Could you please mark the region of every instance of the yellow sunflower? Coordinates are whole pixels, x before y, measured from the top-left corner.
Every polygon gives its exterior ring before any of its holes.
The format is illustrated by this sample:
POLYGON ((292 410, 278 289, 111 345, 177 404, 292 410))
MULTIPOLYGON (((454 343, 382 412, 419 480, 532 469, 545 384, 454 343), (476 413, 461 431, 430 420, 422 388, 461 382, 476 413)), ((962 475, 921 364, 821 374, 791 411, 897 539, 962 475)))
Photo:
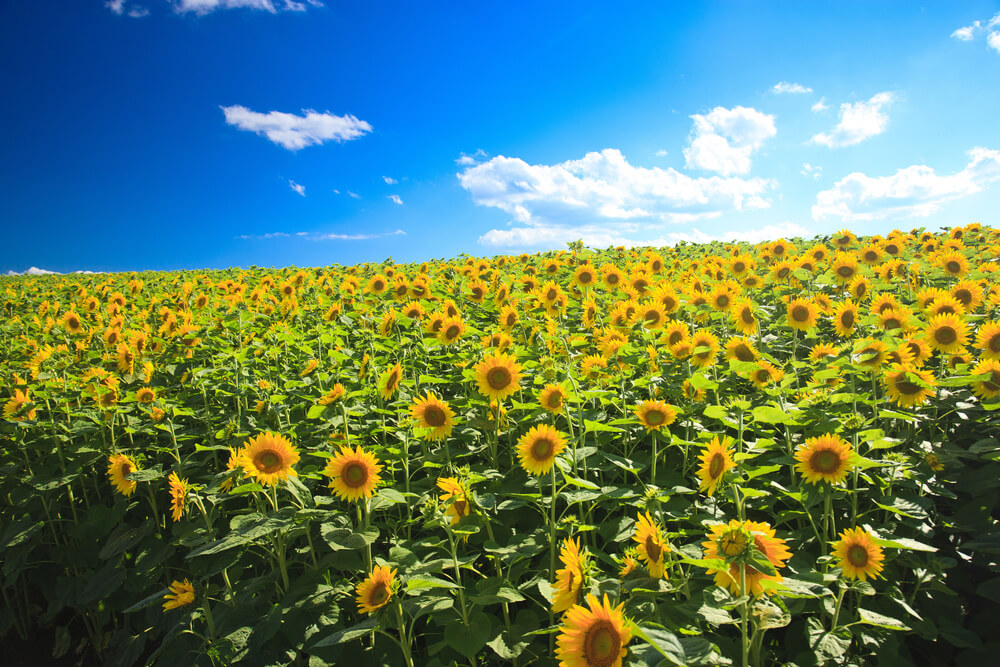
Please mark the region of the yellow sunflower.
POLYGON ((933 396, 936 383, 932 374, 928 371, 921 370, 909 365, 896 365, 883 375, 883 382, 890 398, 900 406, 911 407, 925 403, 929 397, 933 396))
POLYGON ((973 392, 982 398, 994 398, 1000 395, 1000 360, 994 359, 982 359, 972 370, 972 375, 988 375, 988 378, 973 383, 972 388, 973 392))
POLYGON ((195 599, 194 587, 188 579, 181 581, 174 580, 169 588, 169 593, 163 596, 166 601, 163 604, 163 609, 167 611, 193 603, 195 599))
POLYGON ((672 407, 662 401, 656 400, 647 400, 633 410, 635 414, 646 428, 647 432, 655 430, 660 431, 662 427, 671 425, 677 419, 677 411, 672 407))
POLYGON ((514 356, 498 352, 494 352, 477 365, 474 370, 480 393, 491 400, 502 401, 519 389, 519 381, 521 377, 521 367, 516 361, 514 356))
POLYGON ((862 528, 846 529, 841 533, 841 539, 831 544, 833 555, 837 557, 844 577, 851 579, 861 579, 881 577, 884 557, 882 547, 875 541, 875 537, 862 528))
POLYGON ((586 555, 581 553, 579 539, 564 539, 560 552, 560 559, 564 566, 556 571, 556 580, 552 585, 554 595, 552 603, 552 611, 557 613, 566 611, 578 602, 579 594, 583 587, 586 568, 586 555))
POLYGON ((133 494, 137 487, 137 482, 126 479, 127 475, 138 470, 137 466, 133 460, 124 454, 114 454, 109 457, 108 476, 111 482, 115 487, 118 492, 127 497, 133 494))
POLYGON ((925 337, 928 343, 932 348, 945 353, 952 354, 963 348, 968 341, 968 328, 962 319, 955 315, 942 314, 928 319, 925 337))
POLYGON ((460 316, 455 316, 444 319, 438 332, 438 341, 444 344, 452 344, 457 342, 462 336, 466 330, 466 326, 463 320, 460 316))
POLYGON ((666 568, 664 559, 665 553, 672 551, 663 538, 659 526, 654 523, 648 511, 644 514, 638 514, 635 532, 633 539, 638 543, 637 550, 639 557, 644 563, 651 578, 666 578, 666 568))
POLYGON ((410 409, 411 415, 416 421, 419 428, 432 429, 422 437, 428 440, 440 440, 451 434, 454 424, 454 414, 448 403, 436 397, 432 392, 428 391, 426 397, 417 399, 410 409))
POLYGON ((692 348, 691 361, 691 365, 701 368, 708 367, 714 364, 720 347, 718 338, 711 332, 702 330, 694 333, 691 338, 691 344, 692 348))
POLYGON ((838 252, 830 264, 830 269, 839 283, 846 284, 853 280, 858 272, 858 261, 854 256, 848 253, 838 252))
POLYGON ((748 300, 743 299, 734 303, 730 312, 734 327, 741 333, 745 335, 754 333, 758 325, 758 319, 754 313, 753 304, 748 300))
POLYGON ((300 456, 291 442, 279 434, 268 432, 264 432, 250 440, 241 450, 240 464, 247 476, 255 478, 260 483, 266 486, 278 483, 290 476, 298 476, 292 466, 299 461, 300 456))
POLYGON ((977 334, 976 339, 975 348, 982 350, 980 359, 1000 359, 1000 321, 993 321, 981 325, 977 334))
POLYGON ((707 445, 699 456, 702 463, 698 471, 698 475, 701 480, 699 490, 707 491, 707 495, 711 497, 727 470, 734 468, 736 464, 733 460, 731 455, 729 438, 716 436, 707 445))
POLYGON ((549 384, 539 393, 538 400, 542 408, 553 414, 558 414, 562 412, 566 396, 566 391, 560 384, 549 384))
POLYGON ((783 567, 791 555, 785 544, 785 540, 776 537, 774 529, 766 522, 740 521, 734 519, 727 524, 720 524, 712 526, 707 536, 709 540, 701 544, 705 549, 704 558, 708 560, 725 558, 729 563, 728 569, 709 569, 709 574, 714 574, 715 585, 726 587, 735 595, 741 595, 741 579, 745 579, 747 593, 759 596, 764 592, 762 581, 766 580, 780 582, 784 580, 781 574, 772 575, 764 574, 748 562, 752 544, 759 557, 764 557, 776 569, 783 567))
POLYGON ((346 392, 346 388, 340 383, 336 383, 328 392, 317 400, 317 405, 328 406, 334 404, 344 396, 346 392))
POLYGON ((840 436, 836 434, 827 434, 807 439, 795 452, 796 463, 794 468, 802 474, 805 481, 814 484, 825 482, 836 484, 843 482, 847 474, 855 465, 854 460, 855 454, 850 444, 840 436))
POLYGON ((389 401, 397 391, 402 379, 402 368, 398 361, 395 365, 389 368, 382 373, 379 379, 378 387, 383 401, 389 401))
POLYGON ((869 338, 865 338, 856 345, 854 351, 854 362, 863 368, 872 371, 880 367, 886 361, 886 345, 880 341, 869 338))
POLYGON ((566 613, 556 641, 556 656, 560 661, 560 667, 621 667, 623 658, 627 655, 627 646, 632 636, 629 623, 625 619, 622 612, 624 602, 612 608, 605 593, 602 604, 595 596, 587 594, 589 608, 579 605, 573 605, 566 613))
POLYGON ((79 314, 71 310, 65 313, 61 319, 62 326, 65 328, 68 333, 75 334, 80 334, 83 330, 83 324, 79 314))
POLYGON ((5 419, 15 421, 34 420, 36 416, 36 409, 32 407, 25 411, 26 406, 31 405, 31 401, 28 389, 14 389, 14 396, 5 403, 3 410, 3 415, 5 419))
POLYGON ((815 326, 818 314, 814 305, 810 300, 802 298, 797 298, 788 303, 786 314, 786 324, 794 329, 802 331, 806 331, 811 327, 815 326))
POLYGON ((366 579, 357 585, 356 590, 357 596, 356 600, 359 612, 372 613, 384 607, 392 598, 397 570, 391 569, 387 566, 375 566, 366 579))
POLYGON ((139 403, 146 404, 152 403, 156 398, 154 390, 148 387, 141 387, 136 393, 136 399, 139 403))
POLYGON ((750 362, 757 359, 758 353, 751 340, 745 337, 735 337, 726 342, 725 349, 725 358, 728 360, 734 360, 742 362, 750 362))
POLYGON ((607 366, 607 361, 602 355, 588 355, 581 361, 581 372, 584 377, 591 380, 599 379, 603 374, 607 366))
POLYGON ((446 492, 440 498, 442 502, 448 504, 444 514, 451 517, 451 526, 459 523, 462 518, 469 515, 471 511, 471 507, 467 496, 467 492, 465 488, 457 478, 450 477, 446 478, 439 478, 437 481, 437 487, 446 492))
POLYGON ((833 315, 834 328, 838 336, 843 338, 850 336, 853 332, 858 319, 858 308, 852 301, 845 301, 840 303, 835 307, 833 315))
POLYGON ((750 373, 750 379, 757 388, 763 388, 770 384, 779 382, 784 377, 784 371, 776 367, 768 361, 761 360, 757 362, 757 368, 750 373))
POLYGON ((187 479, 180 479, 176 472, 171 472, 168 478, 169 492, 171 499, 172 518, 175 522, 180 520, 187 506, 187 479))
POLYGON ((547 473, 552 467, 556 457, 564 451, 566 444, 565 435, 548 425, 541 424, 533 427, 518 440, 517 450, 522 468, 530 474, 539 475, 547 473))
POLYGON ((379 473, 383 467, 373 455, 364 451, 360 445, 354 450, 344 445, 338 454, 329 460, 323 474, 331 479, 329 486, 341 499, 354 502, 371 497, 380 479, 379 473))

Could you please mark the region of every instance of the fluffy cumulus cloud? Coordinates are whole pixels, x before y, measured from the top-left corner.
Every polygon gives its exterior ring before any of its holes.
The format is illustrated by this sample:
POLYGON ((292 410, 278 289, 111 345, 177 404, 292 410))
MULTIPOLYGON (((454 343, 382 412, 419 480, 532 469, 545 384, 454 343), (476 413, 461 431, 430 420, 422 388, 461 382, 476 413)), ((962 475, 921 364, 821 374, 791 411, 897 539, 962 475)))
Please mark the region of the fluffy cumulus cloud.
POLYGON ((691 117, 694 122, 689 144, 684 150, 685 161, 688 168, 712 171, 725 175, 736 174, 745 174, 750 171, 752 154, 768 139, 776 134, 773 115, 765 114, 752 108, 738 106, 732 109, 717 107, 707 114, 696 114, 691 117))
POLYGON ((251 131, 266 137, 274 143, 293 151, 312 145, 318 145, 328 141, 342 142, 359 138, 373 129, 370 124, 351 115, 339 116, 327 112, 322 114, 312 110, 303 110, 303 116, 277 111, 266 113, 256 112, 239 105, 222 107, 227 123, 242 130, 251 131))
POLYGON ((881 92, 866 101, 840 104, 839 121, 830 133, 818 133, 812 137, 811 142, 831 148, 838 148, 858 144, 866 139, 884 132, 888 124, 888 116, 885 110, 896 97, 890 92, 881 92))
POLYGON ((192 13, 198 15, 204 15, 222 9, 248 9, 264 11, 271 13, 277 13, 281 11, 289 11, 302 12, 307 10, 308 6, 317 7, 324 6, 319 0, 304 0, 300 1, 294 0, 174 0, 172 4, 177 13, 192 13))
POLYGON ((767 208, 771 203, 764 197, 775 184, 767 179, 726 178, 718 176, 694 178, 672 169, 638 167, 630 164, 617 149, 587 153, 583 158, 552 165, 530 164, 521 159, 498 156, 458 173, 461 186, 468 191, 476 204, 498 208, 513 216, 512 225, 507 229, 492 229, 479 239, 481 244, 498 247, 555 247, 566 241, 581 238, 590 246, 633 244, 632 237, 657 234, 665 223, 684 223, 717 217, 725 212, 767 208))
POLYGON ((836 217, 846 221, 866 221, 896 218, 926 217, 939 211, 944 203, 979 192, 987 185, 1000 179, 1000 151, 979 147, 968 150, 969 163, 960 171, 947 175, 938 175, 933 168, 925 165, 913 165, 899 170, 891 176, 872 177, 860 172, 852 173, 840 180, 831 189, 818 192, 816 203, 812 208, 812 219, 818 220, 828 217, 836 217))
POLYGON ((812 88, 804 86, 798 83, 793 83, 782 81, 772 87, 771 91, 776 94, 804 94, 812 92, 812 88))
POLYGON ((967 26, 961 27, 955 30, 951 33, 951 37, 962 41, 969 42, 973 41, 981 35, 986 34, 986 45, 1000 53, 1000 11, 990 19, 986 21, 977 20, 967 26))

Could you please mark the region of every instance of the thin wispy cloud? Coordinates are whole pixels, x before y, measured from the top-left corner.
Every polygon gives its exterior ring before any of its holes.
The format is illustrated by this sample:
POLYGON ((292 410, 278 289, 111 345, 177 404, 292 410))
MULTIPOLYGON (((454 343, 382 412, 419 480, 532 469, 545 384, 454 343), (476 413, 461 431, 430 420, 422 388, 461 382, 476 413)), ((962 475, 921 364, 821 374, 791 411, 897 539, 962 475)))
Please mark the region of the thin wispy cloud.
POLYGON ((282 11, 303 12, 307 10, 309 6, 316 7, 322 7, 323 3, 318 0, 174 0, 172 4, 175 12, 180 14, 191 13, 198 15, 203 15, 224 9, 246 9, 262 11, 274 14, 282 11))
POLYGON ((307 196, 306 195, 305 190, 305 186, 297 183, 289 179, 289 185, 291 189, 303 197, 307 196))
POLYGON ((399 195, 395 194, 390 194, 385 197, 397 205, 403 205, 403 202, 399 195))
POLYGON ((822 173, 822 167, 809 164, 810 163, 803 163, 800 173, 806 176, 813 178, 814 180, 818 180, 822 173))
POLYGON ((829 109, 829 106, 826 104, 825 97, 821 97, 818 101, 811 106, 811 112, 818 113, 829 109))
POLYGON ((696 114, 691 116, 694 122, 689 144, 684 150, 686 168, 712 171, 725 175, 748 173, 752 166, 752 154, 758 150, 766 140, 774 136, 776 132, 773 115, 769 115, 752 108, 738 106, 731 109, 717 107, 707 114, 696 114))
POLYGON ((105 6, 113 13, 120 16, 124 15, 133 18, 141 18, 149 15, 149 9, 141 5, 131 4, 126 0, 109 0, 105 2, 105 6))
POLYGON ((854 103, 843 103, 840 107, 838 124, 828 133, 818 133, 812 137, 811 142, 831 148, 839 148, 857 144, 871 137, 885 132, 889 118, 885 110, 895 99, 893 92, 880 92, 868 100, 854 103))
POLYGON ((488 158, 488 154, 482 149, 478 149, 472 154, 467 154, 463 152, 460 157, 455 160, 456 164, 463 166, 471 166, 481 162, 488 158))
POLYGON ((240 105, 226 107, 221 107, 225 115, 225 121, 241 130, 254 132, 287 149, 293 151, 309 146, 321 144, 328 141, 341 142, 356 139, 371 131, 372 125, 351 115, 340 116, 327 112, 321 113, 311 110, 303 110, 303 116, 277 111, 265 113, 256 112, 240 105))
POLYGON ((1000 11, 987 21, 976 20, 969 25, 957 29, 952 32, 950 36, 961 41, 967 42, 971 42, 975 40, 981 35, 985 34, 987 46, 1000 53, 1000 11))
POLYGON ((660 157, 664 157, 668 155, 668 152, 664 149, 660 149, 655 152, 655 156, 660 157))
POLYGON ((399 228, 393 231, 373 234, 369 233, 329 233, 297 232, 293 234, 282 232, 273 232, 256 235, 240 235, 233 238, 244 240, 261 240, 282 239, 296 237, 300 239, 312 241, 329 241, 334 240, 353 241, 368 240, 403 235, 407 233, 399 228))
POLYGON ((391 185, 398 183, 398 180, 388 176, 383 176, 382 178, 386 184, 391 185))
POLYGON ((934 169, 925 165, 913 165, 899 170, 890 176, 872 177, 860 172, 853 173, 836 182, 832 188, 818 193, 816 203, 812 208, 813 220, 835 217, 847 221, 867 221, 897 218, 926 217, 940 211, 944 203, 980 192, 988 185, 1000 179, 1000 151, 976 146, 968 152, 969 162, 960 172, 939 176, 934 169))
POLYGON ((776 84, 771 88, 771 92, 777 94, 804 94, 813 92, 812 88, 804 86, 798 83, 792 83, 783 81, 776 84))

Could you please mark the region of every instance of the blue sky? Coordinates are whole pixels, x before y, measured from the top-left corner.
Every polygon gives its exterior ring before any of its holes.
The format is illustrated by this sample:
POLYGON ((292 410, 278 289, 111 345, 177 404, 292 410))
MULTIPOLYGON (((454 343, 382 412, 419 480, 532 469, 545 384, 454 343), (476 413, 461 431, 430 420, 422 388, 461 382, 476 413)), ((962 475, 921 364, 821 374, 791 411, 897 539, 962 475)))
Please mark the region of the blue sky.
POLYGON ((864 234, 974 222, 1000 226, 1000 3, 822 2, 608 3, 323 2, 306 0, 10 0, 0 3, 0 123, 0 218, 3 228, 0 273, 36 267, 63 272, 343 264, 502 254, 561 247, 577 237, 594 246, 823 234, 845 227, 864 234))

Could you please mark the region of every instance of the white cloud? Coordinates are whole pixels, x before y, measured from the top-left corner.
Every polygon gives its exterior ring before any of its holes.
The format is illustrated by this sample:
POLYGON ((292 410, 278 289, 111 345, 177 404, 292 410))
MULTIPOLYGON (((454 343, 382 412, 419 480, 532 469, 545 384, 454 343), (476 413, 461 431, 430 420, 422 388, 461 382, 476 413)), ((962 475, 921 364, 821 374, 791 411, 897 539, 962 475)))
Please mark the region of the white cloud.
POLYGON ((486 159, 489 155, 482 149, 477 149, 474 153, 470 155, 463 152, 460 157, 455 160, 456 163, 461 166, 469 166, 477 164, 486 159))
POLYGON ((655 234, 665 223, 684 223, 718 217, 724 212, 767 208, 771 204, 764 196, 776 183, 766 179, 725 178, 718 176, 694 178, 673 169, 633 167, 616 148, 586 154, 583 158, 552 165, 532 165, 520 159, 499 156, 458 173, 461 186, 468 191, 477 205, 496 207, 510 214, 519 225, 511 228, 490 230, 480 240, 481 244, 495 246, 551 246, 580 237, 593 246, 617 245, 632 241, 625 234, 655 234))
POLYGON ((305 186, 298 184, 291 180, 289 180, 289 185, 291 189, 300 195, 304 197, 306 196, 305 191, 305 186))
POLYGON ((940 210, 943 203, 979 192, 986 185, 1000 179, 1000 151, 979 147, 968 150, 969 162, 961 171, 948 175, 938 175, 933 168, 923 165, 913 165, 899 170, 891 176, 871 177, 859 172, 852 173, 839 181, 830 189, 818 193, 816 203, 812 208, 812 219, 819 220, 829 216, 838 217, 845 221, 865 221, 892 218, 926 217, 940 210))
POLYGON ((354 199, 361 199, 360 195, 356 193, 348 190, 346 194, 350 197, 354 199))
POLYGON ((274 232, 270 233, 266 233, 261 235, 240 235, 235 237, 244 240, 263 240, 277 238, 286 238, 290 236, 288 233, 280 232, 274 232))
POLYGON ((339 116, 327 112, 322 114, 312 110, 303 110, 303 116, 275 111, 264 113, 255 112, 239 105, 221 107, 225 115, 226 122, 242 130, 252 131, 289 150, 295 151, 310 145, 319 145, 326 141, 340 142, 355 139, 373 130, 370 124, 351 115, 339 116))
POLYGON ((825 102, 825 97, 821 97, 820 100, 815 103, 811 106, 811 110, 815 113, 821 112, 828 109, 829 107, 825 102))
POLYGON ((972 41, 976 32, 981 28, 981 22, 977 20, 970 25, 956 29, 950 36, 963 41, 972 41))
POLYGON ((804 86, 798 83, 791 83, 782 81, 772 87, 771 92, 778 94, 804 94, 813 92, 812 88, 804 86))
POLYGON ((148 15, 150 11, 146 8, 141 6, 127 6, 127 0, 107 0, 104 5, 113 13, 117 15, 126 15, 133 18, 140 18, 148 15))
POLYGON ((387 195, 387 199, 398 205, 403 205, 403 202, 401 198, 396 194, 389 194, 391 195, 387 195))
POLYGON ((382 177, 385 183, 391 185, 398 183, 399 182, 395 179, 388 176, 384 176, 382 177))
POLYGON ((683 150, 687 168, 714 171, 724 175, 749 173, 751 166, 751 156, 766 140, 776 134, 773 115, 768 115, 751 108, 738 106, 732 109, 717 107, 706 115, 696 114, 691 116, 694 122, 689 145, 683 150))
POLYGON ((668 152, 664 149, 660 149, 655 152, 656 157, 664 157, 668 155, 668 152))
POLYGON ((1000 53, 1000 31, 994 29, 1000 27, 1000 12, 998 12, 988 21, 984 25, 982 21, 978 20, 967 26, 961 27, 953 31, 950 36, 956 39, 967 42, 973 41, 976 37, 984 32, 989 31, 986 37, 986 42, 989 47, 1000 53))
POLYGON ((896 98, 892 92, 882 92, 875 95, 867 101, 841 104, 839 114, 839 124, 829 133, 819 133, 812 137, 811 142, 833 148, 838 148, 858 144, 866 139, 884 132, 888 123, 888 115, 882 110, 896 98))
POLYGON ((264 11, 274 14, 280 11, 306 11, 307 4, 316 7, 322 7, 323 3, 318 0, 306 0, 302 2, 294 0, 173 0, 174 12, 181 13, 193 13, 197 15, 204 15, 220 9, 236 9, 240 8, 264 11))
POLYGON ((820 178, 822 171, 822 167, 808 164, 810 163, 803 163, 802 169, 800 173, 806 176, 811 176, 814 180, 818 180, 820 178))
MULTIPOLYGON (((13 276, 26 275, 30 276, 47 275, 63 275, 59 272, 47 270, 32 266, 24 272, 17 272, 9 269, 6 274, 8 276, 13 276)), ((78 271, 75 273, 92 273, 88 271, 84 272, 78 271)))
POLYGON ((987 43, 989 47, 995 50, 1000 54, 1000 32, 994 31, 988 35, 987 39, 987 43))
MULTIPOLYGON (((366 240, 406 234, 404 230, 398 229, 396 231, 374 234, 356 233, 351 234, 337 233, 296 232, 294 236, 307 240, 314 241, 337 240, 366 240)), ((258 235, 240 235, 234 238, 245 240, 265 240, 285 238, 289 238, 293 235, 285 232, 272 232, 258 235)))

